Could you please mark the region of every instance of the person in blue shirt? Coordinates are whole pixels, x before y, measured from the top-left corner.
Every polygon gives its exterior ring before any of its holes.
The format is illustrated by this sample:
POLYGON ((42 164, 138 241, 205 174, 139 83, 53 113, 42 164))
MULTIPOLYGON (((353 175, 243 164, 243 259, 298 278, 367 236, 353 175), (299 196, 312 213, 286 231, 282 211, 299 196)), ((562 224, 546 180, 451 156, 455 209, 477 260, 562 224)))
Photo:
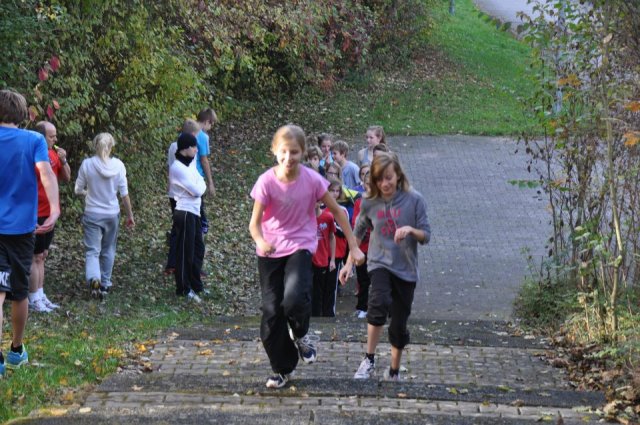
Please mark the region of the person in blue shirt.
MULTIPOLYGON (((50 165, 47 146, 44 136, 36 132, 17 128, 28 116, 27 101, 22 95, 11 90, 0 90, 0 171, 0 307, 7 298, 12 301, 12 320, 13 332, 10 350, 6 359, 8 367, 18 367, 28 362, 28 353, 22 342, 28 315, 28 300, 29 278, 34 248, 34 233, 41 234, 51 232, 60 214, 57 179, 50 165), (34 167, 38 170, 50 205, 50 215, 41 225, 37 225, 37 181, 34 167)), ((5 373, 5 359, 0 349, 0 379, 5 373)), ((0 341, 2 341, 2 309, 0 308, 0 341)))

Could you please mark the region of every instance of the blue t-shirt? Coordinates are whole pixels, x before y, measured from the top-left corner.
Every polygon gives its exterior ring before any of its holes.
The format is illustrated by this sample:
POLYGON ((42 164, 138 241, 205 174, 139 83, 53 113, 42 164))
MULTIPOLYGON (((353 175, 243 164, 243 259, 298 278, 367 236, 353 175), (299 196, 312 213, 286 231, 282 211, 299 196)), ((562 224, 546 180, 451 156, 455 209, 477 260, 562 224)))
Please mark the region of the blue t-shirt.
POLYGON ((209 137, 204 130, 200 130, 196 137, 197 141, 197 147, 198 151, 196 159, 196 167, 201 176, 206 178, 202 165, 200 158, 202 156, 208 156, 210 153, 209 141, 209 137))
POLYGON ((34 166, 37 162, 49 162, 47 145, 44 136, 36 132, 22 129, 0 126, 0 234, 7 235, 27 234, 34 231, 37 223, 37 180, 34 166))
POLYGON ((356 164, 351 161, 347 161, 345 165, 342 170, 342 176, 343 184, 350 189, 354 189, 360 184, 359 173, 359 168, 356 164))

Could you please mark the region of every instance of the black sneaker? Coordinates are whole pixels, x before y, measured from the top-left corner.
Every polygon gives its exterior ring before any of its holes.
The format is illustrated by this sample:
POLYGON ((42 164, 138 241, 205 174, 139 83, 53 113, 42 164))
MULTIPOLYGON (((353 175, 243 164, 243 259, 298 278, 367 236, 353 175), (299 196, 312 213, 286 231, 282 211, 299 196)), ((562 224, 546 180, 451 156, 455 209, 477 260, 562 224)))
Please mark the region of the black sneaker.
POLYGON ((269 377, 266 383, 266 387, 268 388, 272 388, 276 389, 284 387, 288 382, 289 380, 289 375, 287 374, 276 374, 270 377, 269 377))
POLYGON ((99 296, 100 300, 104 301, 109 293, 110 289, 110 287, 100 286, 99 291, 99 296))

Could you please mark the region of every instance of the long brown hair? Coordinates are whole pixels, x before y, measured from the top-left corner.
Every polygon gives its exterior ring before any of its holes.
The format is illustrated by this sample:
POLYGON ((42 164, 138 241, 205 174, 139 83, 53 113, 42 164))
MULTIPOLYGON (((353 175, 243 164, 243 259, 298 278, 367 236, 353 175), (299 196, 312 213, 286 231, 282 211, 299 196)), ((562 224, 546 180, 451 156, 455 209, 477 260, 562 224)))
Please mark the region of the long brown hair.
POLYGON ((389 165, 393 165, 394 170, 398 178, 397 189, 404 191, 409 191, 411 186, 407 177, 403 170, 398 157, 395 153, 379 152, 374 158, 371 164, 370 173, 370 190, 364 195, 368 199, 375 199, 382 196, 376 183, 383 179, 383 176, 385 171, 389 165))

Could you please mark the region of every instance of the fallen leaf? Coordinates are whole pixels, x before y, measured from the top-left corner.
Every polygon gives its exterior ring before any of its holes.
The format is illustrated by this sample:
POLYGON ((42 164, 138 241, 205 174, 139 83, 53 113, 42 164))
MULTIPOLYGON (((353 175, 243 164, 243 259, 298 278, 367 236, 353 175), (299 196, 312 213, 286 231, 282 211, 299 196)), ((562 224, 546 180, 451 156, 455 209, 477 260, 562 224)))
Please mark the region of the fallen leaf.
POLYGON ((135 392, 138 392, 142 390, 144 387, 142 386, 134 385, 130 388, 135 392))

